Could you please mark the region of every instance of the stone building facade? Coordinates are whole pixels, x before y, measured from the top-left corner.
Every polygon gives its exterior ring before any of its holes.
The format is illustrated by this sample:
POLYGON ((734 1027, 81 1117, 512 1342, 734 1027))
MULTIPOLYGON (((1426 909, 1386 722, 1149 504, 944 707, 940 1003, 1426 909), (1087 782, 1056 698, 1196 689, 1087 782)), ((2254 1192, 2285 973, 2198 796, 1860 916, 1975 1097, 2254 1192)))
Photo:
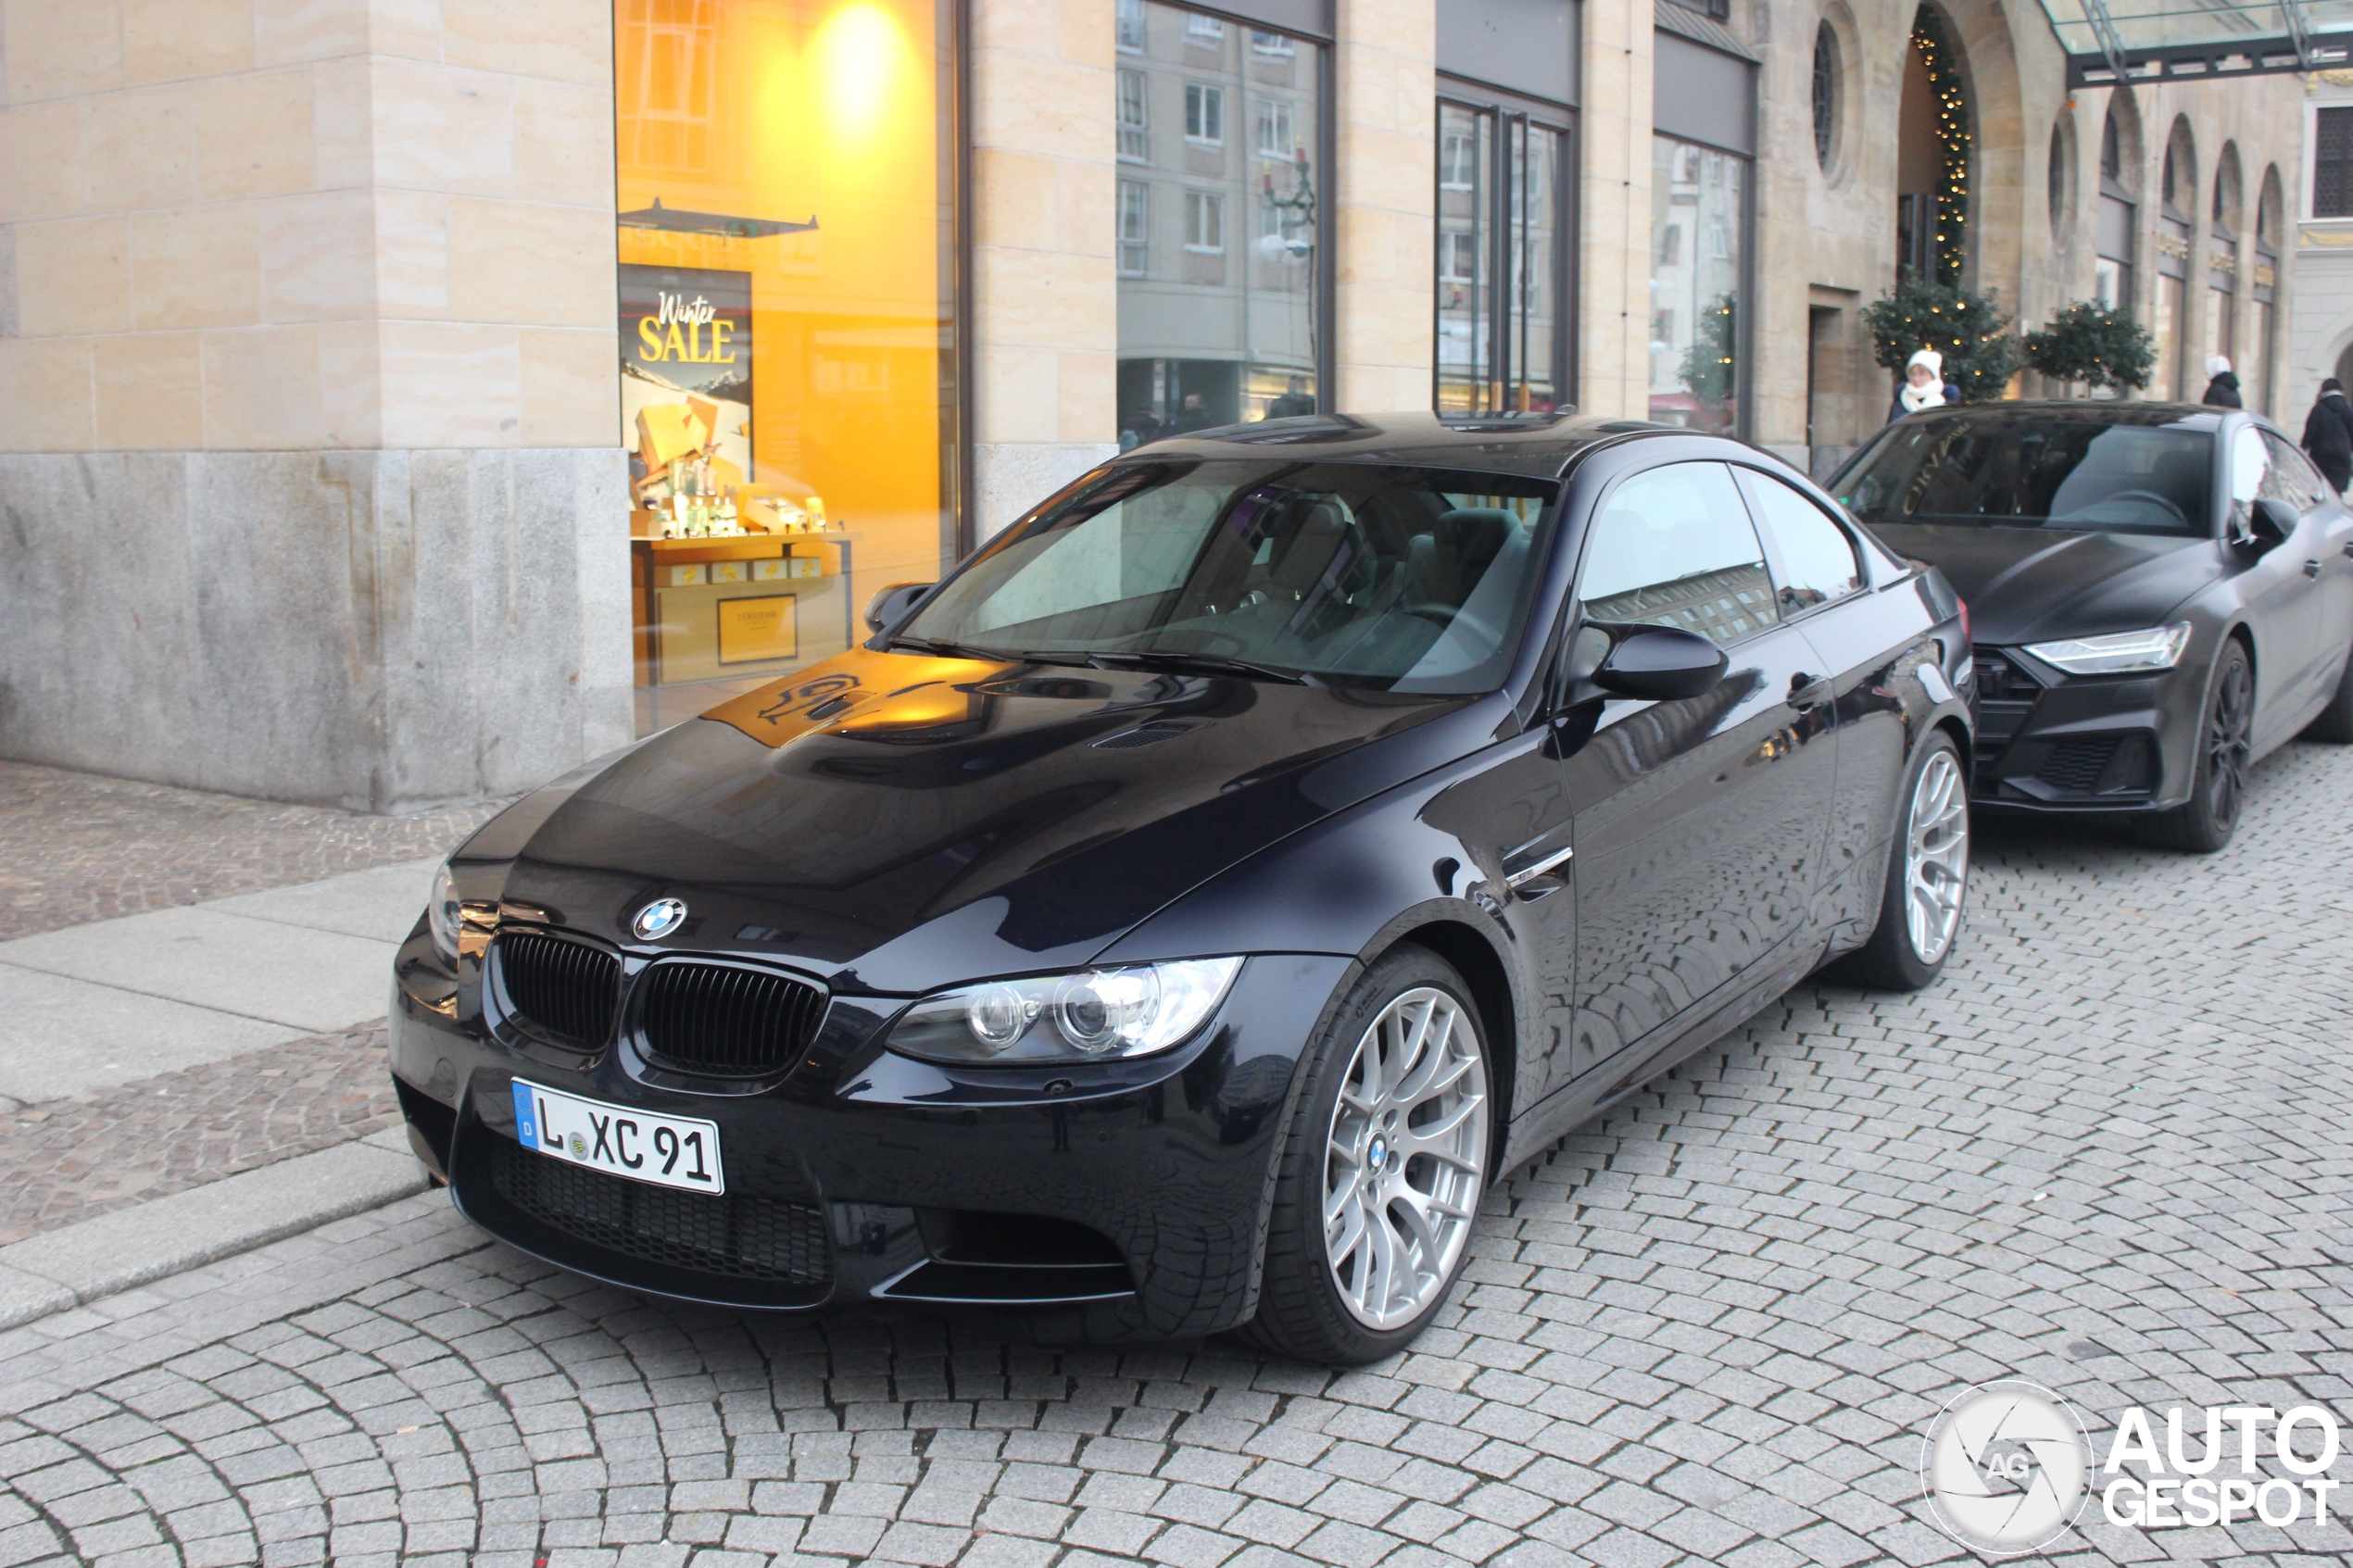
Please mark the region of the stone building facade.
POLYGON ((237 793, 383 810, 507 793, 844 646, 875 588, 925 579, 1091 463, 1166 432, 1302 411, 1578 408, 1733 432, 1818 470, 1879 427, 1893 383, 1872 361, 1860 312, 1892 285, 1939 180, 1964 171, 1963 277, 2028 324, 2103 292, 2168 333, 2158 395, 2186 390, 2212 345, 2254 367, 2249 402, 2299 398, 2315 354, 2288 311, 2309 106, 2295 76, 2069 89, 2066 54, 2040 7, 1983 0, 0 0, 0 755, 237 793), (1966 144, 1934 117, 1939 94, 1963 106, 1966 144), (1945 74, 1923 76, 1924 14, 1945 74))
POLYGON ((2307 79, 2305 156, 2299 177, 2288 194, 2296 239, 2295 308, 2291 347, 2279 415, 2296 432, 2323 379, 2334 377, 2353 387, 2353 69, 2319 71, 2307 79))

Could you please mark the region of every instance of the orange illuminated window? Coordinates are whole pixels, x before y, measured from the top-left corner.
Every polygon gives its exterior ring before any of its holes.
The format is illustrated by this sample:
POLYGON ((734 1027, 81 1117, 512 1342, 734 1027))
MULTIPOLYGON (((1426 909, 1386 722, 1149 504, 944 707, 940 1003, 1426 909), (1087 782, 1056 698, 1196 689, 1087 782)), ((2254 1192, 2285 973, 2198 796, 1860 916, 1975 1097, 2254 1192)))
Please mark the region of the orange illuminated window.
POLYGON ((615 0, 616 133, 623 438, 630 452, 640 686, 640 725, 669 721, 842 649, 862 632, 863 601, 886 583, 936 579, 953 552, 956 428, 953 391, 953 31, 948 0, 615 0), (664 561, 741 557, 746 578, 790 594, 798 639, 730 637, 722 651, 720 596, 743 592, 716 581, 671 586, 664 561))

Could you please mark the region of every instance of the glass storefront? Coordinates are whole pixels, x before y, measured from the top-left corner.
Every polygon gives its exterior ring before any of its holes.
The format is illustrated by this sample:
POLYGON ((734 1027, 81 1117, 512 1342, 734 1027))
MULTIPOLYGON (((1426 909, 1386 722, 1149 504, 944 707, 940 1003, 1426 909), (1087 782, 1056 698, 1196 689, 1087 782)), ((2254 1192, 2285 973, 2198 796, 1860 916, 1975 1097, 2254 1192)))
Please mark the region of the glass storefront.
POLYGON ((1446 85, 1463 94, 1439 103, 1436 278, 1435 408, 1441 413, 1550 412, 1566 402, 1570 349, 1567 272, 1570 252, 1569 134, 1563 112, 1530 112, 1454 82, 1446 85))
POLYGON ((1660 134, 1655 137, 1652 201, 1651 330, 1649 339, 1649 417, 1655 420, 1719 433, 1739 433, 1742 377, 1742 322, 1747 158, 1660 134))
POLYGON ((1147 0, 1115 0, 1116 245, 1118 282, 1117 413, 1122 447, 1221 424, 1319 411, 1325 354, 1322 220, 1326 189, 1326 50, 1312 41, 1147 0))
POLYGON ((841 650, 862 633, 862 602, 881 584, 934 579, 954 550, 956 420, 953 288, 955 31, 949 0, 615 0, 616 132, 623 441, 631 453, 633 588, 640 734, 841 650))

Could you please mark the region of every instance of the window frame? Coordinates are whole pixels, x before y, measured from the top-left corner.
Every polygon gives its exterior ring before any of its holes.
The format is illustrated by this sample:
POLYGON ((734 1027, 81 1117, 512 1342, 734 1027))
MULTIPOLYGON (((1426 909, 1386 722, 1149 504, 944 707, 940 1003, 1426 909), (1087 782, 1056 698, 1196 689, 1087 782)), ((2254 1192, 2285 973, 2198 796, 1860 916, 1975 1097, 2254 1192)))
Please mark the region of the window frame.
POLYGON ((1184 139, 1189 146, 1221 149, 1225 146, 1223 113, 1225 92, 1222 84, 1189 81, 1184 85, 1184 139))
POLYGON ((1149 167, 1151 162, 1150 104, 1149 78, 1144 71, 1123 66, 1115 73, 1114 110, 1116 135, 1116 161, 1126 164, 1149 167), (1135 119, 1127 118, 1131 106, 1135 112, 1135 119))
POLYGON ((1723 470, 1742 505, 1742 514, 1757 544, 1760 558, 1774 592, 1767 599, 1774 619, 1727 642, 1710 642, 1727 653, 1791 624, 1795 618, 1785 614, 1780 602, 1774 555, 1742 485, 1741 470, 1746 466, 1717 455, 1669 458, 1631 467, 1612 476, 1588 506, 1577 546, 1576 558, 1568 576, 1558 662, 1565 666, 1573 651, 1578 634, 1588 625, 1629 625, 1587 617, 1582 591, 1583 574, 1591 563, 1600 519, 1619 491, 1627 484, 1673 467, 1706 464, 1723 470))
POLYGON ((2353 219, 2353 103, 2324 103, 2313 105, 2309 141, 2311 174, 2306 195, 2307 213, 2311 219, 2320 220, 2353 219), (2328 160, 2335 178, 2337 203, 2335 210, 2323 211, 2322 206, 2323 162, 2322 154, 2323 123, 2331 119, 2346 132, 2347 145, 2343 156, 2328 160))
MULTIPOLYGON (((1556 408, 1575 408, 1579 395, 1579 295, 1580 113, 1575 108, 1441 73, 1437 81, 1431 133, 1437 149, 1432 229, 1437 249, 1446 244, 1444 195, 1478 190, 1476 184, 1449 183, 1445 156, 1449 141, 1467 145, 1476 175, 1478 136, 1448 137, 1443 131, 1448 108, 1491 125, 1492 163, 1489 190, 1483 194, 1485 238, 1479 276, 1468 281, 1495 290, 1488 307, 1487 384, 1482 398, 1520 384, 1518 313, 1511 299, 1514 194, 1527 186, 1527 139, 1539 132, 1560 138, 1559 166, 1548 192, 1555 217, 1541 242, 1548 254, 1544 270, 1554 305, 1550 350, 1556 408)), ((1447 382, 1443 356, 1435 350, 1444 335, 1441 283, 1465 281, 1436 276, 1433 269, 1429 320, 1432 345, 1431 407, 1437 408, 1447 382)))
POLYGON ((1142 278, 1150 277, 1151 186, 1147 181, 1124 178, 1117 180, 1115 194, 1115 261, 1119 277, 1142 278), (1131 246, 1139 257, 1132 270, 1127 261, 1131 246), (1132 234, 1128 232, 1131 211, 1137 221, 1132 234))
POLYGON ((1223 256, 1227 254, 1224 192, 1188 186, 1185 190, 1185 207, 1183 248, 1189 254, 1223 256), (1197 215, 1212 220, 1198 226, 1204 232, 1214 223, 1216 243, 1195 238, 1197 215))
POLYGON ((1728 460, 1765 552, 1782 625, 1793 624, 1873 590, 1874 584, 1868 556, 1849 521, 1781 476, 1750 464, 1728 460), (1788 567, 1782 556, 1779 541, 1764 513, 1760 486, 1776 483, 1807 505, 1831 523, 1846 545, 1855 563, 1855 586, 1815 604, 1793 607, 1782 602, 1780 596, 1790 586, 1788 567))

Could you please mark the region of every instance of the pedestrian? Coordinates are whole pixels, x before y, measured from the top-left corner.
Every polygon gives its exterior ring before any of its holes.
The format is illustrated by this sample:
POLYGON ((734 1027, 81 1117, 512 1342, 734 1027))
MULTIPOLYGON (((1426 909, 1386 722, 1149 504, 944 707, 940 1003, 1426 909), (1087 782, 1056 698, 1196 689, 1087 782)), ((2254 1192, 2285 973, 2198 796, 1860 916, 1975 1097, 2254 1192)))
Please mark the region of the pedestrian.
POLYGON ((2244 406, 2238 382, 2226 357, 2216 355, 2208 359, 2206 369, 2210 381, 2201 399, 2203 405, 2238 409, 2244 406))
POLYGON ((2300 445, 2340 495, 2353 483, 2353 403, 2348 402, 2342 381, 2332 376, 2322 383, 2320 393, 2307 420, 2300 445))
POLYGON ((1931 407, 1957 404, 1961 400, 1958 387, 1944 380, 1942 354, 1925 346, 1915 353, 1906 364, 1905 383, 1898 390, 1888 415, 1888 423, 1931 407))

